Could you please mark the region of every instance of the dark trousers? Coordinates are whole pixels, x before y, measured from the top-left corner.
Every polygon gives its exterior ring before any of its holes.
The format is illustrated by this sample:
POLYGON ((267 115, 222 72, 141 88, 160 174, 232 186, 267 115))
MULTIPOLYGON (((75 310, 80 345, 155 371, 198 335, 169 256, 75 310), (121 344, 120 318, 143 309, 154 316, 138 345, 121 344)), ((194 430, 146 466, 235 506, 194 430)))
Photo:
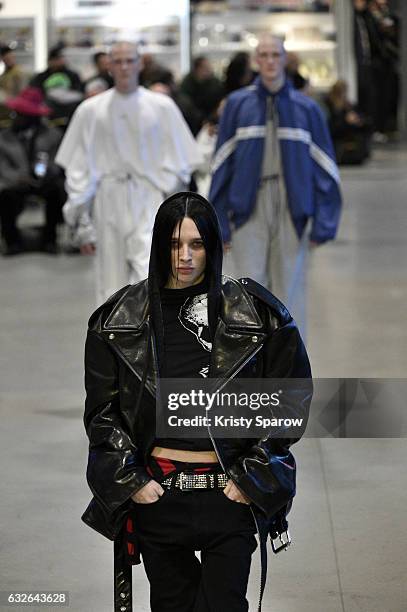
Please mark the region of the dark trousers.
POLYGON ((150 583, 151 612, 248 612, 246 594, 252 554, 257 547, 255 522, 249 506, 229 500, 221 489, 186 491, 167 489, 158 501, 151 504, 134 504, 135 527, 139 538, 139 544, 146 573, 150 583), (201 551, 201 563, 195 555, 194 551, 201 551))
POLYGON ((24 202, 28 195, 34 195, 42 197, 45 201, 45 225, 42 238, 44 243, 55 243, 56 239, 56 228, 58 223, 62 221, 62 208, 66 200, 66 193, 64 189, 64 181, 57 178, 52 182, 47 182, 40 186, 27 189, 7 189, 0 192, 0 215, 2 236, 8 246, 21 243, 21 235, 17 226, 17 220, 24 208, 24 202))
POLYGON ((372 68, 370 66, 358 65, 357 70, 358 92, 358 100, 357 109, 368 119, 372 120, 376 111, 376 94, 372 68))
POLYGON ((375 88, 374 105, 374 129, 379 132, 393 131, 397 130, 397 121, 399 90, 399 78, 397 74, 393 69, 391 63, 382 63, 373 69, 373 83, 375 88))

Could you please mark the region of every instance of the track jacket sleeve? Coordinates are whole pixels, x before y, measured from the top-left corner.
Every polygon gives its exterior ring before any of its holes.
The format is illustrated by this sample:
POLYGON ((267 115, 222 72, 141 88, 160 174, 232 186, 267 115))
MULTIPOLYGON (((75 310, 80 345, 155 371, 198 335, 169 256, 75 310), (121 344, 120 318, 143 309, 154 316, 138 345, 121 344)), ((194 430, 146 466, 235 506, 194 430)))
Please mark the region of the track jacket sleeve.
POLYGON ((310 109, 309 119, 312 140, 310 150, 313 166, 314 212, 310 239, 316 242, 322 243, 335 237, 338 227, 341 209, 341 197, 339 172, 336 163, 333 145, 326 121, 316 102, 310 109))
POLYGON ((237 126, 236 109, 236 105, 233 101, 233 97, 229 97, 223 110, 220 120, 218 137, 212 165, 212 180, 208 198, 216 210, 221 226, 223 240, 227 242, 231 240, 231 232, 228 214, 229 208, 229 188, 234 169, 234 152, 236 145, 236 130, 237 126))

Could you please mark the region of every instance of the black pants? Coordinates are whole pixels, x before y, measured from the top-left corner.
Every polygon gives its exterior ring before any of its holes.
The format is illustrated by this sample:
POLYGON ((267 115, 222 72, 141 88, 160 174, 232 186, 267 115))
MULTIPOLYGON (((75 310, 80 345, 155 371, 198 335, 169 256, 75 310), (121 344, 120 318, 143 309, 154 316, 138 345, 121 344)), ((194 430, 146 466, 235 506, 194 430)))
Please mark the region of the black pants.
POLYGON ((146 573, 150 583, 151 612, 248 612, 246 594, 252 554, 257 547, 255 522, 249 506, 229 500, 221 489, 186 491, 167 489, 158 501, 151 504, 134 504, 135 527, 139 537, 139 544, 146 573), (201 551, 201 563, 194 554, 194 550, 201 551))
POLYGON ((28 189, 19 190, 7 189, 0 192, 0 215, 2 236, 8 246, 19 244, 21 243, 21 236, 17 226, 17 220, 24 208, 24 201, 28 195, 37 195, 42 197, 45 201, 45 225, 42 238, 44 243, 55 243, 56 239, 56 229, 57 225, 62 219, 62 208, 66 200, 66 193, 64 189, 64 183, 63 179, 56 178, 54 181, 45 183, 41 186, 28 189))
POLYGON ((358 92, 358 102, 357 107, 359 112, 360 112, 367 118, 372 121, 376 111, 376 96, 375 85, 372 68, 370 66, 359 65, 357 70, 358 92))

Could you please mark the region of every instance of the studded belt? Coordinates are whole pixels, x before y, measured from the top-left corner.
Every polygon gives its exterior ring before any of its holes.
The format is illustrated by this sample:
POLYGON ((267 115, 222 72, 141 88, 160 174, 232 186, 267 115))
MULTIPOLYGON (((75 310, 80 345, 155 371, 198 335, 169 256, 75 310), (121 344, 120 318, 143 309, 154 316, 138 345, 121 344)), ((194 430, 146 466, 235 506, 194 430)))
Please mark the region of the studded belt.
POLYGON ((228 479, 227 475, 223 473, 199 474, 181 472, 176 475, 169 477, 160 483, 164 487, 168 489, 175 488, 185 491, 196 489, 214 489, 216 488, 223 489, 227 486, 228 479))

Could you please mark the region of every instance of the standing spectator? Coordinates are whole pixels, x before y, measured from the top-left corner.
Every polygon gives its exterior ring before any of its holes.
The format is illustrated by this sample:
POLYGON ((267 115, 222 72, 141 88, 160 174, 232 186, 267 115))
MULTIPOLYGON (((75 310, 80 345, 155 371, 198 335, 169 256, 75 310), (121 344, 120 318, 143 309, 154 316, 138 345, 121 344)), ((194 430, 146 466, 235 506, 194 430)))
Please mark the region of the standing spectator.
POLYGON ((61 211, 66 198, 63 173, 53 161, 61 139, 61 135, 59 129, 48 127, 41 119, 50 113, 50 109, 43 102, 43 96, 40 90, 27 86, 17 97, 6 100, 6 106, 16 113, 12 128, 0 131, 0 213, 2 236, 5 243, 4 255, 12 255, 22 252, 24 248, 21 234, 17 226, 17 219, 24 207, 26 197, 30 195, 39 196, 45 200, 46 223, 42 234, 42 249, 49 253, 57 253, 56 236, 57 223, 62 220, 61 211))
POLYGON ((357 75, 358 97, 358 110, 373 122, 376 132, 383 131, 382 121, 380 118, 382 105, 381 101, 382 95, 380 91, 382 87, 382 79, 385 78, 383 62, 383 47, 378 26, 369 8, 368 0, 353 0, 355 21, 354 22, 354 44, 357 75))
POLYGON ((93 55, 93 62, 96 69, 96 73, 89 78, 85 83, 85 92, 87 85, 96 79, 100 81, 104 81, 105 85, 104 90, 113 87, 114 83, 113 77, 110 72, 110 58, 108 53, 100 51, 93 55))
POLYGON ((3 73, 0 76, 0 102, 4 101, 5 98, 18 95, 23 87, 25 79, 23 71, 17 62, 13 49, 9 46, 5 46, 0 48, 0 58, 3 63, 5 68, 3 73))
POLYGON ((83 85, 79 76, 76 72, 67 67, 63 47, 59 45, 50 50, 48 57, 48 66, 46 70, 38 74, 32 79, 30 84, 34 87, 40 88, 45 96, 47 103, 52 109, 53 119, 58 119, 61 126, 66 126, 74 111, 83 97, 83 85))
POLYGON ((251 62, 249 53, 245 52, 239 52, 234 55, 226 69, 225 74, 225 94, 227 95, 240 88, 248 85, 253 81, 255 74, 251 67, 251 62))
POLYGON ((211 64, 207 58, 203 56, 194 58, 192 71, 185 76, 180 85, 180 92, 188 96, 201 114, 201 125, 215 111, 224 95, 224 88, 220 80, 214 76, 211 64))
POLYGON ((399 26, 398 19, 390 10, 387 0, 371 0, 369 4, 369 10, 376 28, 377 36, 380 41, 379 54, 374 66, 374 79, 377 92, 375 116, 376 140, 380 142, 387 140, 387 133, 397 130, 397 122, 399 91, 398 63, 399 59, 399 26))
POLYGON ((366 116, 373 119, 375 111, 375 102, 377 95, 374 81, 373 66, 373 61, 380 61, 380 43, 372 15, 368 9, 368 5, 367 0, 353 0, 354 10, 354 46, 357 75, 358 103, 358 109, 366 116))
MULTIPOLYGON (((299 242, 304 233, 308 219, 312 218, 311 241, 316 245, 336 237, 341 201, 338 170, 335 162, 332 143, 322 112, 313 100, 294 90, 285 76, 286 55, 282 41, 271 36, 261 38, 256 51, 256 58, 260 73, 252 87, 236 91, 228 97, 220 122, 217 149, 213 164, 213 176, 209 199, 215 207, 220 218, 226 249, 230 248, 225 261, 225 272, 235 277, 249 276, 272 289, 277 296, 290 302, 289 307, 296 308, 290 285, 294 272, 296 277, 304 277, 305 269, 299 274, 297 262, 305 261, 304 242, 299 242), (300 246, 304 257, 297 258, 300 246)), ((298 300, 305 299, 299 294, 298 300)))
POLYGON ((167 96, 152 92, 138 85, 140 61, 136 46, 122 41, 111 48, 111 68, 115 84, 113 88, 83 102, 74 114, 57 156, 57 161, 66 169, 68 198, 64 213, 68 224, 74 227, 83 254, 95 254, 97 298, 100 303, 123 285, 143 279, 147 274, 151 235, 155 213, 164 195, 175 191, 181 186, 189 183, 191 173, 200 160, 195 142, 175 103, 167 96))

